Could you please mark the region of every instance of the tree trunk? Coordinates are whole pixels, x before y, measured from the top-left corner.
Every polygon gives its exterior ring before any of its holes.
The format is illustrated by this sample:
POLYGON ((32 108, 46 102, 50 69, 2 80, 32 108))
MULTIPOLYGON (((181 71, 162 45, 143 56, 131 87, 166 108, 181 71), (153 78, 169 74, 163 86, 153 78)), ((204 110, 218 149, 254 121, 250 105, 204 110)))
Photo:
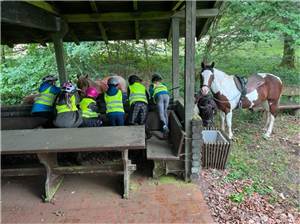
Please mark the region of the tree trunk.
POLYGON ((283 55, 282 60, 280 66, 286 67, 289 68, 295 68, 295 50, 293 46, 294 42, 293 38, 290 36, 286 34, 284 36, 284 44, 283 55))
POLYGON ((1 51, 2 49, 1 55, 1 59, 3 64, 5 64, 5 49, 4 45, 1 45, 1 51))

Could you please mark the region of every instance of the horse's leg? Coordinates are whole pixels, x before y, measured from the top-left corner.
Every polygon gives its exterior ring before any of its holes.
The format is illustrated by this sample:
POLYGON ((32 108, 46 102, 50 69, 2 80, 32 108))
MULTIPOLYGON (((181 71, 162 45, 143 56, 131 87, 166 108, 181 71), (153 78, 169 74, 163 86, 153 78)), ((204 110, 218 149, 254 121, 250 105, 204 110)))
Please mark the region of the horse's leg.
POLYGON ((230 111, 230 112, 226 114, 226 122, 228 127, 228 131, 229 135, 228 134, 229 139, 232 139, 233 135, 232 130, 232 111, 230 111))
POLYGON ((225 112, 221 111, 220 111, 221 125, 221 130, 224 131, 225 131, 225 112))
POLYGON ((262 107, 264 108, 264 116, 266 120, 266 122, 263 130, 264 130, 266 131, 269 125, 270 119, 270 108, 267 100, 262 103, 262 107))
POLYGON ((276 110, 278 106, 278 101, 270 100, 269 102, 270 110, 269 115, 270 119, 268 128, 264 136, 268 138, 268 136, 269 138, 272 132, 275 119, 275 116, 276 110))

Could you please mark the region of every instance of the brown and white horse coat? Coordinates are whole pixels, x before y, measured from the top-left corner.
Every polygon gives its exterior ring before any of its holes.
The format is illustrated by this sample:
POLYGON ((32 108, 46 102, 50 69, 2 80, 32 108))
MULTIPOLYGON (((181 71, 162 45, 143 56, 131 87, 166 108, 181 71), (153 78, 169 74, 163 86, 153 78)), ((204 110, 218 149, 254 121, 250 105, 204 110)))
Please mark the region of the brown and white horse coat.
POLYGON ((263 82, 256 86, 253 90, 249 92, 241 99, 241 93, 237 87, 234 80, 234 76, 230 76, 214 67, 214 62, 210 65, 204 65, 202 62, 202 72, 201 70, 202 86, 201 90, 203 95, 207 95, 210 89, 214 96, 217 105, 221 112, 221 129, 225 131, 225 117, 228 128, 229 138, 233 138, 232 127, 232 110, 238 107, 240 102, 243 109, 244 108, 252 108, 256 106, 261 104, 267 113, 267 119, 265 128, 266 130, 265 137, 270 137, 273 128, 276 112, 279 102, 283 87, 280 78, 272 74, 264 73, 258 73, 254 75, 262 77, 263 82))

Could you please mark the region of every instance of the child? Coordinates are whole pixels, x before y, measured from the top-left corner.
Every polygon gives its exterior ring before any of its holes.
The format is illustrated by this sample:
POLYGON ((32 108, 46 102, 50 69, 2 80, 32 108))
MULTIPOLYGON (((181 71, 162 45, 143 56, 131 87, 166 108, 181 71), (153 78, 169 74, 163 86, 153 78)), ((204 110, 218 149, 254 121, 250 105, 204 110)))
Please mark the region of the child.
POLYGON ((128 90, 129 102, 130 106, 129 117, 129 124, 133 125, 136 124, 142 125, 145 124, 147 116, 148 108, 148 102, 149 96, 147 92, 146 88, 141 82, 143 81, 139 77, 135 75, 131 75, 128 80, 129 84, 128 90))
POLYGON ((119 83, 117 79, 112 77, 108 80, 107 85, 108 83, 108 88, 107 92, 105 92, 104 96, 104 100, 106 104, 106 112, 109 122, 111 126, 123 126, 125 122, 124 123, 125 118, 125 114, 124 110, 123 101, 122 91, 117 87, 119 83))
POLYGON ((79 103, 79 97, 77 93, 76 87, 71 83, 69 82, 65 82, 62 87, 62 91, 60 95, 58 97, 56 101, 56 111, 57 113, 54 122, 53 122, 56 127, 63 128, 73 128, 78 127, 80 126, 82 122, 82 118, 77 107, 79 103))
POLYGON ((86 91, 86 97, 82 99, 80 103, 80 107, 82 114, 83 122, 81 125, 81 127, 100 127, 102 124, 102 122, 100 118, 99 119, 99 114, 100 112, 98 107, 97 106, 96 101, 95 101, 99 94, 97 89, 94 87, 88 87, 86 91))
POLYGON ((168 123, 168 115, 167 111, 169 104, 169 96, 167 87, 162 83, 161 84, 162 79, 160 75, 156 74, 155 73, 152 77, 152 83, 149 90, 150 94, 153 99, 154 102, 156 103, 159 116, 162 126, 162 131, 166 136, 169 132, 168 123))
POLYGON ((39 96, 34 99, 34 103, 32 109, 32 115, 37 116, 43 117, 48 119, 52 119, 53 117, 53 113, 54 109, 53 105, 55 100, 57 96, 60 92, 60 88, 55 85, 55 83, 57 80, 57 78, 51 75, 48 75, 42 79, 42 83, 39 88, 39 96))

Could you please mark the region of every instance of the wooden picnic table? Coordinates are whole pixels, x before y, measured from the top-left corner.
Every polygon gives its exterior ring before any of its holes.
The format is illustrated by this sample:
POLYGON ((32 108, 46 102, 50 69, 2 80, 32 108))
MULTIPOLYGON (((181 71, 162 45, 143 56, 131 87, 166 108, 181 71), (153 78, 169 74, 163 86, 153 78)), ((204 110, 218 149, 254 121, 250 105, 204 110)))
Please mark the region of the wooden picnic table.
POLYGON ((145 126, 119 126, 117 127, 83 128, 70 128, 48 129, 5 130, 2 130, 2 137, 1 154, 21 154, 36 153, 41 163, 45 166, 46 170, 45 195, 44 201, 50 201, 62 182, 63 178, 63 170, 70 170, 70 167, 59 167, 57 161, 57 152, 89 152, 118 151, 122 153, 124 180, 124 191, 123 198, 129 198, 129 191, 130 175, 135 169, 135 164, 131 164, 131 162, 128 158, 128 150, 140 150, 146 148, 145 141, 145 126))

